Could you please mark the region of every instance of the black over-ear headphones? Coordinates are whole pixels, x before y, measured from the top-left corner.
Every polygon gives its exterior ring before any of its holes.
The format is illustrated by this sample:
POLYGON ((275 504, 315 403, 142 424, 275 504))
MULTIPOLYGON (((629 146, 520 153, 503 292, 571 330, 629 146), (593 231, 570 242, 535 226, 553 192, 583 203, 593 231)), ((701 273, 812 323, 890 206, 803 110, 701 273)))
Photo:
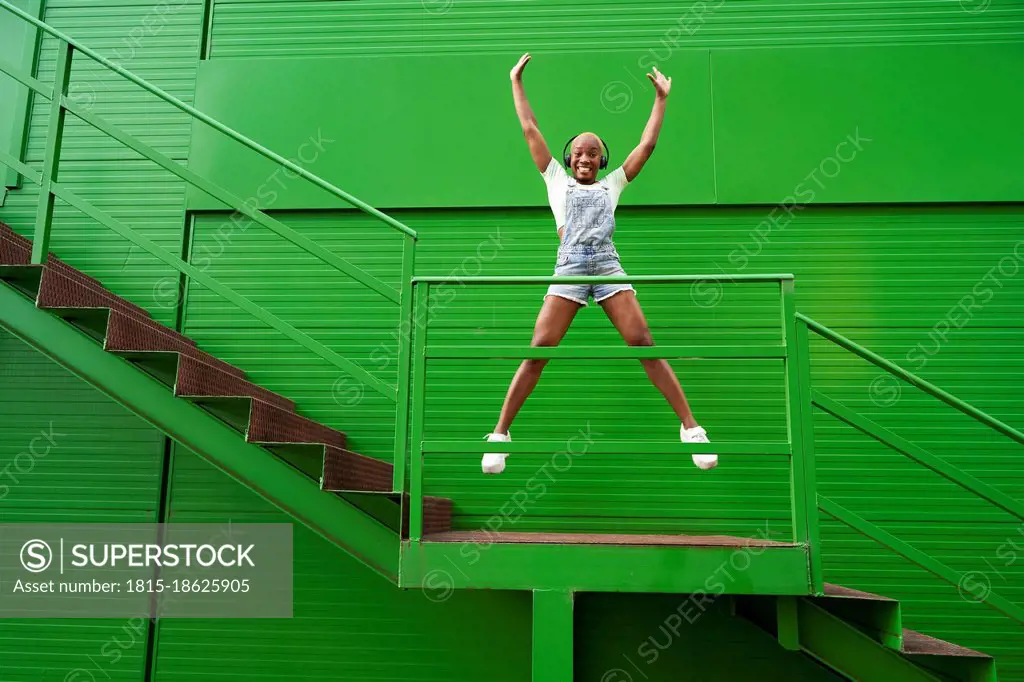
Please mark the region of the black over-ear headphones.
MULTIPOLYGON (((563 149, 563 160, 566 168, 571 168, 571 156, 568 150, 572 142, 580 135, 575 135, 567 141, 563 149)), ((610 151, 602 138, 598 138, 602 145, 604 152, 601 157, 599 167, 600 169, 604 169, 607 167, 610 155, 610 151)))

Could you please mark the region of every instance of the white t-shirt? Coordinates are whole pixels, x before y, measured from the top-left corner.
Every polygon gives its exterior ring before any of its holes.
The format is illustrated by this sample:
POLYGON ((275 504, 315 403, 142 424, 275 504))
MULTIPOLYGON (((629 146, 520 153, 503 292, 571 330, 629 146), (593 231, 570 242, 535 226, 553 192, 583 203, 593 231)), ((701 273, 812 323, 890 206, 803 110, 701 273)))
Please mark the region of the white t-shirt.
MULTIPOLYGON (((564 168, 553 156, 542 176, 546 183, 549 201, 556 223, 556 229, 562 228, 566 221, 566 191, 571 177, 564 168)), ((616 207, 621 193, 625 187, 629 184, 623 168, 620 166, 609 173, 605 177, 590 185, 576 184, 577 189, 587 191, 603 191, 602 184, 608 186, 608 193, 613 212, 616 207)))

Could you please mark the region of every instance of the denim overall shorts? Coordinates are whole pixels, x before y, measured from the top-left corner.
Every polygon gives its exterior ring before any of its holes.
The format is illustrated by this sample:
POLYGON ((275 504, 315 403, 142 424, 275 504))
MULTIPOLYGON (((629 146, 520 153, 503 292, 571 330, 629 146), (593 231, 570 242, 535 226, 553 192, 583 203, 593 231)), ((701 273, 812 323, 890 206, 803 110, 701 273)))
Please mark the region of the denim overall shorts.
MULTIPOLYGON (((612 239, 615 226, 614 215, 606 183, 600 182, 601 190, 580 190, 575 179, 570 177, 566 199, 566 221, 561 242, 558 251, 554 276, 568 276, 625 275, 612 239)), ((591 285, 583 284, 550 284, 546 295, 559 296, 586 306, 591 295, 598 303, 621 291, 634 289, 629 283, 591 285)))

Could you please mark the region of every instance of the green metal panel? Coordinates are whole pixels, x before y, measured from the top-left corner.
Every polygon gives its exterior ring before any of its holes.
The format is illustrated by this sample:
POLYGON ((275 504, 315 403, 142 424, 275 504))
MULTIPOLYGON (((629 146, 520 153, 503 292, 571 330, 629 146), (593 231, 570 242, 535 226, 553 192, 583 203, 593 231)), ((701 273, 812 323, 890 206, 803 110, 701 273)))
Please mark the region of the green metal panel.
POLYGON ((1024 196, 1024 177, 1009 171, 1024 152, 1024 134, 1016 123, 1024 117, 1024 92, 1005 86, 1019 77, 1024 63, 1024 43, 1003 44, 819 47, 797 50, 715 50, 712 54, 718 199, 720 203, 774 203, 788 200, 799 206, 813 202, 1018 201, 1024 196), (986 119, 983 127, 975 124, 981 114, 986 119), (752 110, 752 101, 766 104, 752 110))
MULTIPOLYGON (((268 145, 367 202, 380 208, 458 206, 535 206, 544 204, 543 181, 531 163, 515 117, 508 85, 509 55, 475 54, 471 57, 439 55, 422 61, 384 55, 360 61, 355 69, 351 59, 213 59, 200 64, 196 105, 268 145), (438 102, 462 102, 469 95, 473 100, 473 107, 436 106, 438 102), (395 181, 405 173, 415 174, 415 182, 395 181), (496 182, 491 167, 500 168, 501 182, 496 182), (466 83, 474 83, 472 96, 467 94, 466 83), (289 107, 267 106, 285 100, 289 107)), ((633 52, 563 53, 536 60, 529 79, 530 99, 552 152, 558 156, 565 140, 583 129, 599 131, 612 151, 612 169, 621 163, 640 139, 655 97, 633 52), (617 111, 612 104, 602 107, 598 98, 612 73, 612 78, 643 79, 646 84, 629 110, 617 111), (565 73, 573 73, 574 88, 566 88, 565 73)), ((715 201, 707 51, 681 52, 673 68, 674 85, 658 150, 645 167, 649 180, 623 193, 622 203, 711 203, 715 201)), ((200 125, 194 128, 189 165, 238 194, 253 197, 276 208, 344 208, 344 203, 303 181, 274 179, 276 169, 249 151, 200 125)), ((190 209, 221 209, 219 205, 197 191, 188 193, 190 209)))
MULTIPOLYGON (((0 523, 153 523, 159 495, 163 437, 159 432, 6 331, 0 330, 0 499, 0 523)), ((51 619, 0 620, 0 678, 7 682, 36 682, 53 678, 62 679, 78 670, 79 679, 107 679, 119 682, 139 682, 145 662, 145 639, 148 622, 124 619, 62 621, 51 619)))
POLYGON ((6 331, 0 331, 0 470, 5 472, 0 487, 0 523, 10 522, 5 515, 14 514, 20 519, 37 513, 41 521, 48 513, 95 512, 113 516, 123 514, 133 521, 152 520, 159 491, 163 439, 150 426, 6 331))
POLYGON ((852 0, 830 2, 827 9, 795 0, 780 0, 769 5, 741 0, 714 0, 637 6, 623 2, 583 2, 567 4, 553 0, 494 0, 477 5, 440 0, 411 5, 341 0, 295 0, 285 3, 268 0, 217 0, 213 25, 212 58, 325 56, 374 57, 385 55, 412 57, 443 54, 486 55, 497 53, 517 56, 527 49, 536 56, 572 50, 594 54, 612 46, 631 51, 632 58, 643 63, 674 64, 678 54, 687 46, 780 47, 846 44, 1000 41, 1016 38, 1023 7, 1018 0, 964 1, 923 0, 910 5, 894 0, 876 2, 867 7, 852 0), (575 30, 571 43, 566 41, 566 29, 575 30))
MULTIPOLYGON (((794 195, 793 202, 934 201, 1012 201, 1020 198, 1024 185, 1013 170, 1024 146, 1016 121, 1024 115, 1024 99, 1011 87, 1024 59, 1018 36, 1024 8, 1017 0, 954 3, 928 0, 911 5, 889 0, 865 8, 851 2, 829 3, 828 12, 790 0, 772 5, 728 0, 646 8, 641 12, 613 3, 564 3, 499 1, 471 7, 440 1, 423 3, 423 12, 349 2, 224 2, 214 14, 211 58, 200 70, 197 100, 237 126, 285 150, 296 150, 312 133, 336 140, 346 153, 316 162, 324 174, 378 207, 536 205, 520 189, 534 181, 502 75, 525 49, 535 56, 525 81, 540 124, 556 154, 563 139, 582 129, 594 129, 608 140, 617 164, 637 141, 650 109, 651 87, 642 74, 656 63, 676 83, 657 149, 642 182, 623 196, 625 204, 773 203, 794 195), (418 174, 416 183, 393 183, 395 158, 429 159, 431 172, 418 174), (502 183, 490 183, 491 173, 474 173, 486 156, 500 160, 502 183), (473 107, 436 107, 436 101, 461 101, 467 83, 474 83, 473 107), (563 32, 568 25, 585 35, 566 49, 563 32), (465 131, 486 130, 486 145, 465 131), (573 73, 573 88, 564 87, 564 73, 573 73), (242 83, 242 95, 225 87, 242 83), (287 109, 267 102, 294 102, 287 109), (987 125, 976 125, 982 110, 987 125)), ((197 128, 191 159, 241 192, 252 193, 273 169, 197 128)), ((285 192, 280 208, 337 206, 322 194, 297 187, 285 192)), ((214 207, 204 196, 193 196, 193 207, 214 207)))

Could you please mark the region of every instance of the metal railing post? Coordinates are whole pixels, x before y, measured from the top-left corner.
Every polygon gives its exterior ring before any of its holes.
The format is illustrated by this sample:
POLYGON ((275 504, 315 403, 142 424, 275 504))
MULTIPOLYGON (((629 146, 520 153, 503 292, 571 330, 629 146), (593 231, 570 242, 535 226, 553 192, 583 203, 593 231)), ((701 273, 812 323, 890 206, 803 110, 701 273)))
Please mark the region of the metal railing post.
POLYGON ((411 423, 409 499, 409 540, 420 541, 423 531, 423 441, 425 409, 427 318, 430 284, 420 284, 415 287, 415 309, 413 322, 414 338, 412 388, 411 423))
POLYGON ((414 292, 413 281, 415 262, 415 239, 405 238, 403 248, 402 275, 400 298, 398 361, 395 443, 393 463, 393 489, 401 493, 405 493, 405 476, 407 464, 411 379, 410 373, 413 326, 413 296, 414 292))
POLYGON ((66 113, 62 99, 67 94, 74 48, 66 41, 58 41, 53 93, 49 114, 45 153, 42 171, 31 258, 31 264, 42 265, 47 263, 55 198, 52 188, 52 183, 57 181, 58 171, 66 113))
POLYGON ((819 547, 812 528, 817 526, 817 500, 813 482, 813 463, 808 461, 813 455, 813 446, 808 441, 808 436, 814 437, 806 422, 810 418, 809 405, 809 391, 803 385, 803 366, 807 360, 803 357, 806 349, 801 347, 794 300, 794 280, 783 280, 780 284, 783 334, 786 351, 784 375, 786 400, 787 432, 792 454, 790 462, 790 488, 793 540, 804 545, 807 550, 809 586, 813 592, 820 592, 822 584, 820 569, 819 547))

